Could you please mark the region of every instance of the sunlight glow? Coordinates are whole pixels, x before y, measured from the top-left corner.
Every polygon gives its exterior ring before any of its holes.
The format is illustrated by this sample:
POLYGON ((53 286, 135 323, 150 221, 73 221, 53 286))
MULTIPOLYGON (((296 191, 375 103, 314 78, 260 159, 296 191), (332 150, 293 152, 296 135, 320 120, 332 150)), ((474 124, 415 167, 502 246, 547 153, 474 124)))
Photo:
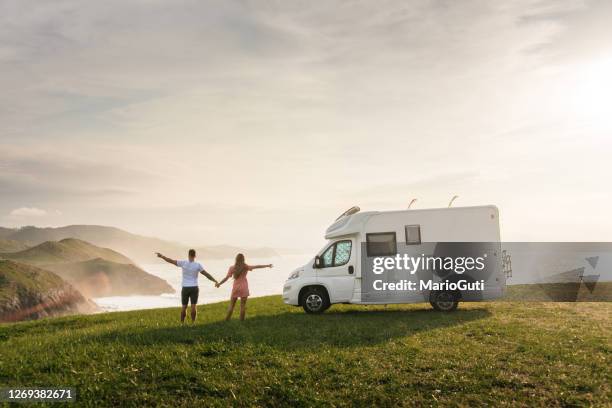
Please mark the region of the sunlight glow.
POLYGON ((612 57, 593 62, 582 66, 577 72, 575 86, 574 100, 572 104, 577 114, 582 118, 589 121, 594 128, 601 130, 612 129, 612 57))

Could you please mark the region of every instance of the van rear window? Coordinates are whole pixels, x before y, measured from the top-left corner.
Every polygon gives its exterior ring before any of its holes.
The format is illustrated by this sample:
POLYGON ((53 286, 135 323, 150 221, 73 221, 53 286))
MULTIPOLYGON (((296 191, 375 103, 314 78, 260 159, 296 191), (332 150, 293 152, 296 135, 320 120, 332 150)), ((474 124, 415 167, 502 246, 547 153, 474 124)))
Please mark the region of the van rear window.
POLYGON ((370 233, 366 234, 366 249, 368 257, 387 256, 395 255, 397 252, 396 232, 384 232, 382 233, 370 233))

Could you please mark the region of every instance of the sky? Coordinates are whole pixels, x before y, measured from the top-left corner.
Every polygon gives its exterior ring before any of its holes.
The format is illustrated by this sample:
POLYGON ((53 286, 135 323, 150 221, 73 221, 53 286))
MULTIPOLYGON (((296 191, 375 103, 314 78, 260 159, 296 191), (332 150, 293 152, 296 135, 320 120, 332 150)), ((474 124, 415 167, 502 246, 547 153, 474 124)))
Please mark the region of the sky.
POLYGON ((416 197, 414 208, 445 207, 455 194, 455 206, 494 204, 500 208, 502 239, 509 241, 612 241, 612 219, 609 215, 612 133, 612 2, 604 0, 429 1, 110 1, 105 2, 0 0, 0 226, 92 224, 112 225, 137 233, 197 245, 227 244, 311 250, 321 245, 325 228, 345 209, 357 204, 364 210, 404 209, 416 197))

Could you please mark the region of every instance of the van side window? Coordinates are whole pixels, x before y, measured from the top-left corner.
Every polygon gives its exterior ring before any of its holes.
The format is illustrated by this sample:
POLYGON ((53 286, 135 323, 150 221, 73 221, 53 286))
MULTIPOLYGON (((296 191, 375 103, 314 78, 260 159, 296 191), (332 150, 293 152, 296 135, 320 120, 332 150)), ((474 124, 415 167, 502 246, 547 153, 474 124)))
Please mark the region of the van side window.
POLYGON ((337 242, 332 245, 321 255, 322 263, 322 268, 330 267, 335 266, 341 266, 349 262, 351 254, 352 244, 351 240, 346 240, 337 242))
POLYGON ((368 257, 387 256, 395 255, 397 253, 397 249, 396 232, 385 232, 383 233, 370 233, 366 234, 366 251, 368 257))
POLYGON ((421 244, 421 236, 420 225, 406 225, 405 228, 405 232, 406 244, 411 245, 417 245, 421 244))
POLYGON ((340 266, 348 263, 350 259, 351 253, 352 241, 341 241, 336 244, 336 251, 334 259, 334 266, 340 266))

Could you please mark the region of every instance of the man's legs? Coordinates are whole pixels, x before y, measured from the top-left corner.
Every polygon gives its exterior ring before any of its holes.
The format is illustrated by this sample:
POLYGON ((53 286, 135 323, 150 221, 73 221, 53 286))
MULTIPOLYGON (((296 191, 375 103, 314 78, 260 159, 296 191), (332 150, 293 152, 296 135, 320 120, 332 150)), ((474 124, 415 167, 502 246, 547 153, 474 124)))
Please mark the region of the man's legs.
POLYGON ((246 309, 246 305, 248 297, 241 297, 240 300, 240 320, 243 321, 245 320, 246 309))
POLYGON ((198 288, 187 287, 183 287, 181 291, 181 301, 182 305, 181 314, 181 323, 183 324, 186 317, 186 310, 189 303, 191 301, 192 308, 191 313, 192 323, 195 319, 195 315, 197 312, 195 309, 195 305, 197 304, 198 294, 198 288))
POLYGON ((197 304, 193 304, 192 302, 191 307, 191 319, 192 323, 194 323, 196 319, 197 313, 197 304))
POLYGON ((228 310, 227 315, 225 320, 227 321, 230 320, 233 313, 234 308, 237 300, 237 298, 231 298, 228 310))
POLYGON ((182 305, 181 314, 181 323, 185 323, 184 322, 186 316, 186 313, 187 305, 182 305))
POLYGON ((198 287, 194 287, 189 289, 189 299, 191 303, 191 320, 192 324, 195 323, 196 318, 197 314, 197 306, 199 294, 199 289, 198 287))

